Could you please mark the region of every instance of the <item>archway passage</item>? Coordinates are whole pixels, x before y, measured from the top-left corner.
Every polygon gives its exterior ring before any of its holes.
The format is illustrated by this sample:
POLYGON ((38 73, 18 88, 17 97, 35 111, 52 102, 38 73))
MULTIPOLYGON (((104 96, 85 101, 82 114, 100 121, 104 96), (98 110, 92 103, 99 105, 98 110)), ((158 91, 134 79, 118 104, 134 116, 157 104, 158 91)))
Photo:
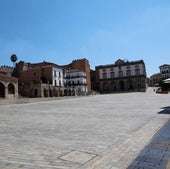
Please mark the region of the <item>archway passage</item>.
POLYGON ((5 98, 5 88, 4 84, 0 82, 0 98, 5 98))
POLYGON ((119 88, 122 92, 123 91, 125 90, 125 86, 124 81, 120 81, 119 84, 119 88))
POLYGON ((68 92, 66 88, 64 91, 64 96, 67 96, 68 94, 68 92))
POLYGON ((103 91, 105 92, 109 91, 109 86, 107 82, 104 82, 103 85, 103 91))
POLYGON ((13 84, 11 82, 8 86, 8 94, 14 94, 15 92, 15 88, 13 84))
POLYGON ((127 83, 127 90, 133 90, 133 84, 132 80, 128 80, 127 83))
POLYGON ((111 82, 111 91, 113 92, 117 90, 116 84, 113 80, 113 82, 111 82))
POLYGON ((70 93, 67 95, 71 96, 72 94, 72 92, 70 88, 68 93, 70 93))
POLYGON ((43 93, 44 91, 44 97, 48 97, 48 89, 44 88, 43 93))

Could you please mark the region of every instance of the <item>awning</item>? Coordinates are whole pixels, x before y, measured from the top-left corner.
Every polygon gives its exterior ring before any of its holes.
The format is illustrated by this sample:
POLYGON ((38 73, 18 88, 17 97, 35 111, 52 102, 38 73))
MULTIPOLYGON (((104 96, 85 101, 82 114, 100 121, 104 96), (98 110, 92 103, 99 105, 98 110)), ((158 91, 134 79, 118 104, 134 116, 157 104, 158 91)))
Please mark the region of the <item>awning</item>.
POLYGON ((164 83, 170 83, 170 78, 163 80, 164 83))

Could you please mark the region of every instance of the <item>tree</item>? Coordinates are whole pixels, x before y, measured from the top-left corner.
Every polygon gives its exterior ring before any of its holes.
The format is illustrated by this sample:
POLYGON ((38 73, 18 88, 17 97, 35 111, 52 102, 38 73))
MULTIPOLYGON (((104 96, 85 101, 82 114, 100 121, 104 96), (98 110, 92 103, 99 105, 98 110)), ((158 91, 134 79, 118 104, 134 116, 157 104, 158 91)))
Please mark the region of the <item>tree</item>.
POLYGON ((12 56, 11 54, 11 61, 13 62, 14 68, 15 66, 15 62, 17 61, 17 57, 14 53, 12 56))

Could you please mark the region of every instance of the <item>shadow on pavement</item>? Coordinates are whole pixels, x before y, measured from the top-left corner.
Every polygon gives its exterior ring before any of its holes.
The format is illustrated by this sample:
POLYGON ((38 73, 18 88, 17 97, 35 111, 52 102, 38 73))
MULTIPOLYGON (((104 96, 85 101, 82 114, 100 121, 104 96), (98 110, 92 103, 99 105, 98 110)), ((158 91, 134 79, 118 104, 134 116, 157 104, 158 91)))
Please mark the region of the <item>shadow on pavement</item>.
MULTIPOLYGON (((138 156, 127 168, 128 169, 169 169, 170 165, 170 119, 158 132, 153 138, 149 144, 144 148, 138 156)), ((162 115, 170 111, 166 109, 169 109, 170 107, 165 107, 163 111, 160 112, 162 115)))
POLYGON ((160 114, 170 114, 170 106, 166 107, 161 108, 163 109, 163 110, 157 113, 160 114))

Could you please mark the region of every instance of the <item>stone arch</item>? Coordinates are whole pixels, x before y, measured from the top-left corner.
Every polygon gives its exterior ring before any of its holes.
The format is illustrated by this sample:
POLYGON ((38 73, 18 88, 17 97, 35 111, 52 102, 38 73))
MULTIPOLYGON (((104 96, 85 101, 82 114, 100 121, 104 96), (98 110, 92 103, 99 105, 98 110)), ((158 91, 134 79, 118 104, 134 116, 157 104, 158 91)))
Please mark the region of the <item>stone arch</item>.
POLYGON ((119 89, 120 91, 124 91, 125 89, 125 84, 123 80, 119 81, 119 89))
POLYGON ((33 88, 33 97, 38 97, 38 88, 33 88))
POLYGON ((110 89, 109 88, 108 82, 104 82, 103 85, 103 91, 106 92, 110 89))
POLYGON ((128 79, 126 85, 127 83, 127 90, 133 90, 134 89, 133 82, 133 81, 129 79, 129 81, 128 79))
POLYGON ((117 89, 116 82, 112 81, 110 84, 110 87, 111 91, 116 91, 117 89))
POLYGON ((44 97, 48 97, 49 93, 48 94, 48 89, 45 88, 43 89, 44 97))
POLYGON ((141 80, 142 79, 138 78, 136 80, 136 88, 139 89, 141 88, 141 80))
POLYGON ((59 89, 60 96, 63 96, 64 94, 64 93, 63 89, 59 89))
POLYGON ((53 97, 54 95, 53 89, 51 87, 49 90, 49 97, 53 97))
POLYGON ((8 85, 8 94, 15 94, 15 88, 14 84, 10 83, 8 85))
POLYGON ((54 87, 53 90, 53 96, 56 97, 58 96, 58 91, 56 87, 54 87))
POLYGON ((72 90, 70 88, 68 92, 69 94, 67 95, 71 96, 72 94, 72 90))
POLYGON ((68 90, 66 89, 64 89, 64 96, 68 96, 68 90))
POLYGON ((74 88, 72 91, 72 96, 75 96, 76 94, 76 90, 74 88))
POLYGON ((1 81, 0 84, 0 97, 5 98, 5 86, 1 81))

